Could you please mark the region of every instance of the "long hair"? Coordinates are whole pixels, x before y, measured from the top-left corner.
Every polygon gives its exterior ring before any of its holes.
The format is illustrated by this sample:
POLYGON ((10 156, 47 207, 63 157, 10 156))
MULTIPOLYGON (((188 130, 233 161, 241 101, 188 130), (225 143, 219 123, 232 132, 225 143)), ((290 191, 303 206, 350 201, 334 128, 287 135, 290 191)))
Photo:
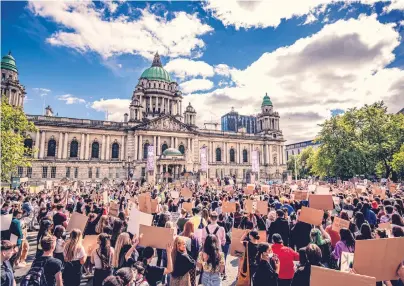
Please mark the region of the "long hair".
POLYGON ((181 253, 178 248, 178 244, 181 243, 185 243, 185 241, 184 237, 180 236, 177 236, 174 241, 174 246, 171 254, 172 260, 172 264, 175 268, 175 264, 176 258, 179 253, 181 253))
POLYGON ((392 216, 391 223, 395 225, 402 226, 400 227, 404 226, 403 220, 399 214, 395 213, 392 216))
POLYGON ((77 229, 73 229, 70 234, 70 237, 65 246, 64 253, 64 257, 66 262, 72 262, 74 258, 78 248, 82 246, 82 234, 81 230, 77 229))
POLYGON ((316 229, 312 229, 310 234, 311 238, 311 242, 319 246, 323 245, 327 243, 326 240, 324 240, 320 231, 321 230, 316 229))
POLYGON ((100 244, 97 250, 97 254, 99 257, 101 261, 102 268, 105 269, 109 268, 111 267, 110 260, 111 249, 110 244, 110 237, 108 234, 102 233, 97 237, 100 243, 100 244))
POLYGON ((216 235, 209 234, 206 238, 203 248, 203 251, 208 255, 208 259, 207 263, 212 265, 212 269, 216 269, 216 268, 220 261, 220 250, 218 242, 216 235))
POLYGON ((121 250, 125 245, 131 245, 131 242, 130 237, 128 233, 124 232, 125 233, 121 233, 118 237, 115 246, 115 252, 114 250, 115 255, 113 256, 112 265, 113 267, 117 268, 119 265, 119 258, 121 250))
POLYGON ((362 225, 363 223, 364 225, 365 221, 364 214, 361 212, 357 212, 355 215, 355 223, 358 229, 360 230, 362 225))
POLYGON ((349 247, 354 248, 355 246, 355 239, 352 233, 349 229, 343 228, 341 228, 340 231, 341 242, 342 240, 349 249, 349 247))
POLYGON ((263 242, 258 245, 258 249, 255 259, 257 266, 260 263, 261 259, 261 255, 267 251, 270 247, 269 243, 263 242))
POLYGON ((202 211, 201 217, 207 221, 209 220, 209 213, 208 209, 204 208, 202 211))
POLYGON ((194 236, 194 225, 192 221, 187 221, 184 226, 184 229, 181 235, 189 238, 193 238, 194 236))
POLYGON ((364 240, 365 239, 372 239, 373 237, 372 238, 372 233, 370 225, 366 223, 362 224, 362 225, 360 229, 360 233, 362 234, 364 240))
POLYGON ((96 233, 100 234, 101 232, 102 234, 103 230, 104 226, 108 225, 108 216, 106 215, 102 215, 100 219, 96 226, 96 233))

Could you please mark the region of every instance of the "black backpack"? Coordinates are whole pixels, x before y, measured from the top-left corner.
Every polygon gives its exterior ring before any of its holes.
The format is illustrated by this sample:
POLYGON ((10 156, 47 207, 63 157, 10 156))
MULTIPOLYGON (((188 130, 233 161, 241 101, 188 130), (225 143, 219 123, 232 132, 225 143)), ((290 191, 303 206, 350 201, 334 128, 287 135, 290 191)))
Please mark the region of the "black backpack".
POLYGON ((44 269, 48 259, 47 259, 43 261, 36 261, 36 260, 33 262, 31 267, 27 274, 23 277, 20 283, 20 286, 47 286, 46 278, 44 273, 44 269))

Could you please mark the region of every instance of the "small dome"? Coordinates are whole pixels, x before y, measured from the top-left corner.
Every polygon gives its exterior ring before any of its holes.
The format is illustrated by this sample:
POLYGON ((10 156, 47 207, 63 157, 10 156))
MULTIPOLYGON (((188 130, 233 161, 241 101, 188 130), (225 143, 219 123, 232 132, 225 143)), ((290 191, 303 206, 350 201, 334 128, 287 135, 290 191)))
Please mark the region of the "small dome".
POLYGON ((160 58, 158 54, 159 53, 156 53, 151 67, 145 70, 142 74, 140 78, 144 78, 150 80, 158 80, 167 82, 171 83, 171 78, 169 74, 162 66, 160 58))
POLYGON ((267 92, 263 99, 263 101, 261 107, 268 106, 273 106, 272 102, 271 102, 270 98, 267 94, 267 92))
POLYGON ((166 149, 163 153, 164 156, 183 156, 183 154, 178 150, 174 148, 170 148, 166 149))
POLYGON ((16 65, 15 59, 14 58, 11 54, 11 50, 8 54, 8 55, 3 56, 1 62, 1 69, 5 69, 10 70, 16 72, 18 72, 16 65))
POLYGON ((195 112, 195 110, 189 101, 189 104, 186 108, 186 112, 191 112, 191 113, 195 112))

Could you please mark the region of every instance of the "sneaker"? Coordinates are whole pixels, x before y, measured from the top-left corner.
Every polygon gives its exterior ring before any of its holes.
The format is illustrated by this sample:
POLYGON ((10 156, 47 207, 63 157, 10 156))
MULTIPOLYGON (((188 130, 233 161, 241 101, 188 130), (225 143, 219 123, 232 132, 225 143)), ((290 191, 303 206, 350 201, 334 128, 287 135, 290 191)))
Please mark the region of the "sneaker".
POLYGON ((224 273, 222 280, 225 281, 227 279, 227 275, 225 274, 224 273))

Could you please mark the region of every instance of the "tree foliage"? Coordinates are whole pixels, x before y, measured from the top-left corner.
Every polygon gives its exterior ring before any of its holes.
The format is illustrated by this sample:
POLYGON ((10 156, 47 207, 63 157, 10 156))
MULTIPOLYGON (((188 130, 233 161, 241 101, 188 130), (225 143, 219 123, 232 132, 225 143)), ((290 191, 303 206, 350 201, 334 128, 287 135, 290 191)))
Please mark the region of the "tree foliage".
POLYGON ((366 105, 361 109, 352 108, 342 115, 332 117, 321 125, 322 128, 316 140, 320 141, 321 145, 309 160, 311 163, 311 170, 313 174, 320 176, 334 176, 342 178, 348 178, 358 175, 375 175, 378 169, 382 176, 386 178, 391 175, 394 167, 393 161, 404 141, 404 114, 389 114, 383 102, 378 102, 371 105, 366 105))
POLYGON ((36 151, 24 147, 24 142, 27 132, 32 132, 36 131, 36 128, 32 122, 29 122, 25 114, 21 108, 16 108, 9 105, 6 97, 2 95, 1 108, 1 181, 10 181, 12 175, 16 173, 18 166, 25 167, 30 165, 32 158, 32 154, 36 151))

